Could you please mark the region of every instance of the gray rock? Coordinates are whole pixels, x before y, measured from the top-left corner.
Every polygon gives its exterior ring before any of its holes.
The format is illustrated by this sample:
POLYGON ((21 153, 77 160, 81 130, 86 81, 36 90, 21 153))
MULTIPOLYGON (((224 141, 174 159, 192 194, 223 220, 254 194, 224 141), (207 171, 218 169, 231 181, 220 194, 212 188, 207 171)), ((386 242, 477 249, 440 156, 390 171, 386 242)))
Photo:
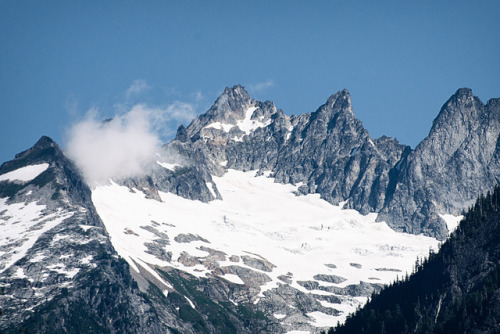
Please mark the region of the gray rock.
MULTIPOLYGON (((179 127, 175 140, 165 145, 159 153, 158 162, 153 161, 146 176, 118 181, 132 191, 140 191, 150 198, 161 202, 161 192, 169 192, 185 198, 206 202, 223 199, 211 177, 221 176, 230 168, 245 171, 254 170, 257 176, 269 170, 277 182, 299 184, 297 196, 316 193, 332 204, 341 203, 364 214, 374 211, 395 230, 446 238, 447 228, 439 214, 460 214, 477 196, 500 182, 500 99, 492 99, 485 105, 467 89, 461 89, 443 106, 428 135, 414 150, 389 137, 373 139, 353 113, 349 94, 345 89, 333 95, 317 111, 288 117, 271 102, 254 101, 241 85, 226 89, 210 109, 186 127, 179 127), (250 131, 239 126, 244 119, 255 125, 250 131)), ((339 310, 322 306, 319 300, 335 304, 347 298, 370 295, 382 287, 378 284, 364 282, 344 287, 333 286, 345 280, 338 275, 316 274, 313 280, 296 282, 309 291, 304 292, 292 287, 292 275, 280 275, 278 285, 261 293, 261 287, 270 281, 274 265, 256 255, 236 256, 202 246, 208 256, 194 257, 183 251, 177 261, 189 267, 200 265, 210 271, 208 278, 196 278, 179 270, 149 266, 163 278, 154 275, 141 264, 138 272, 131 270, 117 255, 91 201, 91 194, 77 170, 50 138, 43 137, 36 145, 0 167, 0 174, 31 164, 46 162, 50 167, 31 182, 0 181, 0 197, 8 197, 7 204, 36 202, 46 206, 39 219, 28 228, 39 232, 60 209, 73 214, 55 227, 43 233, 25 255, 9 268, 5 265, 25 240, 21 238, 1 245, 0 302, 0 330, 8 332, 30 322, 38 332, 75 330, 71 316, 80 309, 88 319, 96 319, 94 331, 163 333, 173 330, 192 334, 200 330, 189 319, 197 319, 205 331, 214 333, 221 330, 209 315, 216 314, 241 333, 268 332, 278 333, 293 330, 320 331, 308 324, 307 313, 317 311, 336 316, 339 310), (237 284, 223 278, 227 274, 237 275, 245 284, 237 284), (65 321, 46 322, 50 314, 65 321), (219 262, 228 260, 235 264, 220 266, 219 262), (285 316, 280 321, 273 317, 276 312, 285 316), (186 298, 195 303, 195 310, 186 298)), ((164 250, 170 237, 151 226, 145 228, 155 236, 145 244, 148 253, 169 262, 172 254, 164 250)), ((207 241, 194 234, 179 234, 173 240, 178 243, 207 241)), ((5 211, 0 213, 1 224, 12 221, 5 211)), ((324 264, 329 268, 337 268, 332 264, 324 264)), ((135 234, 131 229, 123 233, 135 234)), ((375 268, 380 271, 393 269, 375 268)))
MULTIPOLYGON (((444 105, 427 137, 413 151, 409 146, 401 145, 396 139, 383 136, 373 140, 353 113, 350 96, 346 89, 334 94, 317 111, 289 117, 268 101, 262 102, 252 100, 242 86, 235 86, 224 91, 207 113, 199 116, 186 128, 180 128, 176 139, 165 146, 166 151, 174 151, 198 168, 199 179, 192 177, 187 188, 203 188, 203 181, 210 183, 209 175, 221 176, 227 168, 242 170, 270 171, 277 182, 294 184, 302 183, 296 195, 319 193, 322 198, 333 204, 345 202, 344 207, 355 209, 364 214, 377 211, 379 221, 385 221, 395 230, 418 234, 422 233, 442 239, 447 236, 447 226, 439 214, 459 215, 479 194, 489 190, 500 181, 500 147, 497 143, 500 132, 499 120, 500 110, 498 99, 492 99, 485 105, 467 89, 461 89, 444 105), (263 120, 265 125, 245 134, 236 126, 245 116, 245 112, 250 107, 255 108, 251 119, 263 120), (209 127, 216 122, 225 123, 229 129, 209 127)), ((200 197, 196 191, 181 191, 170 189, 182 196, 195 199, 200 197)), ((206 193, 201 200, 208 201, 213 199, 206 193)))
POLYGON ((190 233, 188 234, 180 234, 175 237, 174 236, 174 241, 176 241, 178 243, 189 243, 195 241, 201 241, 207 243, 209 243, 209 241, 197 235, 195 235, 190 233))
MULTIPOLYGON (((76 168, 64 155, 56 143, 47 137, 42 137, 32 148, 17 155, 14 160, 4 163, 0 168, 0 174, 33 164, 48 163, 50 168, 31 181, 12 187, 8 181, 0 185, 1 197, 8 196, 7 204, 32 203, 46 206, 35 226, 39 233, 45 230, 20 259, 0 273, 0 285, 4 288, 0 297, 0 332, 16 332, 23 327, 35 332, 62 332, 91 330, 104 332, 144 332, 157 333, 168 332, 168 328, 160 319, 152 304, 138 289, 129 272, 129 267, 125 261, 118 258, 101 221, 91 201, 91 193, 76 168), (49 229, 45 228, 57 217, 63 218, 61 222, 49 229), (88 319, 84 328, 80 319, 88 319)), ((13 247, 3 260, 10 259, 18 251, 13 247)))
POLYGON ((387 221, 394 229, 410 233, 422 233, 444 239, 447 234, 446 226, 439 214, 447 213, 455 215, 459 215, 472 204, 480 194, 492 189, 499 182, 500 168, 499 160, 500 110, 499 99, 491 99, 485 106, 477 97, 473 96, 472 91, 464 88, 457 91, 444 105, 435 120, 429 134, 399 165, 398 180, 390 199, 379 215, 378 219, 387 221))
POLYGON ((343 282, 347 280, 346 279, 342 277, 336 275, 318 274, 312 277, 314 278, 314 279, 325 282, 338 284, 343 282))
POLYGON ((250 267, 267 272, 271 272, 276 266, 266 260, 248 256, 241 256, 242 259, 244 264, 250 267))

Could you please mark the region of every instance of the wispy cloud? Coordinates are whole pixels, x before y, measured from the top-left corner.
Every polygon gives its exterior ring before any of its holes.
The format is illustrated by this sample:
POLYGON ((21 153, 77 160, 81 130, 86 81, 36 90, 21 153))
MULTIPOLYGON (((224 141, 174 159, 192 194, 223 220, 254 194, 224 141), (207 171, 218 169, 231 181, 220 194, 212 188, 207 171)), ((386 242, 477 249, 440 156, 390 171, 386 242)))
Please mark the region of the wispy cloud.
POLYGON ((275 85, 273 80, 268 80, 266 81, 257 83, 251 84, 253 83, 248 84, 248 89, 253 92, 259 92, 272 87, 275 85))
POLYGON ((190 94, 194 99, 197 102, 202 101, 205 97, 203 93, 199 91, 195 92, 191 94, 190 94))
MULTIPOLYGON (((67 130, 66 150, 68 155, 77 165, 83 173, 87 182, 91 185, 104 182, 111 178, 116 180, 143 175, 148 172, 148 166, 155 157, 155 153, 160 151, 162 143, 172 138, 180 124, 186 124, 190 122, 196 117, 198 108, 205 98, 201 92, 194 92, 187 95, 184 102, 180 96, 170 104, 158 106, 146 103, 131 104, 138 97, 145 98, 144 93, 153 88, 144 80, 135 80, 125 93, 126 101, 115 103, 111 110, 107 109, 102 112, 97 108, 92 108, 78 121, 67 130)), ((76 115, 77 104, 73 99, 68 99, 66 107, 76 115)))
POLYGON ((116 116, 110 120, 103 122, 98 120, 98 110, 94 109, 87 113, 84 120, 69 129, 69 140, 66 146, 68 156, 73 159, 84 175, 86 181, 90 184, 105 182, 110 178, 119 179, 141 175, 146 169, 147 163, 153 156, 160 144, 156 135, 151 132, 148 116, 139 110, 132 110, 126 114, 120 116, 116 116))
POLYGON ((126 94, 126 98, 129 99, 142 93, 152 88, 148 85, 146 81, 142 79, 138 79, 133 82, 131 86, 127 89, 126 94))
POLYGON ((181 122, 191 121, 196 115, 196 106, 185 102, 177 101, 165 107, 151 107, 145 104, 134 105, 130 110, 121 113, 106 121, 102 121, 99 110, 95 108, 89 110, 81 121, 73 125, 68 131, 66 149, 68 156, 73 160, 83 173, 86 180, 91 185, 105 182, 109 179, 116 180, 143 175, 148 172, 148 166, 155 157, 155 153, 160 150, 161 138, 173 131, 173 125, 177 126, 181 122))
POLYGON ((187 123, 193 120, 196 116, 197 105, 193 103, 178 101, 174 101, 174 102, 164 107, 153 106, 153 107, 146 104, 138 104, 132 107, 131 111, 139 112, 147 116, 151 125, 152 131, 162 137, 164 137, 172 134, 181 123, 187 123))

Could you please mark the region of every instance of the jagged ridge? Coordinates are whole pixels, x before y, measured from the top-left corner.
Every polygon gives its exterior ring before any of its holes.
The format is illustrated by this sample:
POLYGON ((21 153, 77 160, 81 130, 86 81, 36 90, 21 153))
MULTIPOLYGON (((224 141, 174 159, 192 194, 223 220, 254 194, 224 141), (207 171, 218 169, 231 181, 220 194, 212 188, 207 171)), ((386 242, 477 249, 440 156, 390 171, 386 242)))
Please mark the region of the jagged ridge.
POLYGON ((240 85, 226 89, 209 111, 195 119, 187 128, 181 127, 175 140, 167 145, 167 149, 187 158, 188 164, 206 168, 209 174, 221 176, 227 168, 242 170, 271 170, 277 181, 284 183, 301 184, 301 193, 318 193, 333 205, 346 201, 345 208, 353 208, 363 213, 378 212, 380 220, 386 221, 396 230, 415 234, 422 233, 444 239, 448 233, 446 225, 440 214, 459 215, 463 207, 470 205, 480 192, 498 183, 499 168, 497 143, 500 132, 500 111, 497 99, 490 100, 486 106, 468 89, 459 89, 442 108, 428 136, 413 150, 408 146, 399 144, 396 139, 385 137, 373 140, 353 112, 349 93, 346 89, 333 95, 315 112, 288 117, 270 102, 253 101, 240 85), (245 117, 245 112, 249 112, 254 123, 258 123, 251 131, 243 132, 238 122, 245 117))

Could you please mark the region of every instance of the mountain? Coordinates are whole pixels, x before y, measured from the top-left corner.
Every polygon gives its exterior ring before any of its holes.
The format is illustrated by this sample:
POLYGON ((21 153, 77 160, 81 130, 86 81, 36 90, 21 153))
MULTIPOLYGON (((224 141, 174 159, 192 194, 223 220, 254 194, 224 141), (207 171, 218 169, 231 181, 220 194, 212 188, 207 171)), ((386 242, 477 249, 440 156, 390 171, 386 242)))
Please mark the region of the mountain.
POLYGON ((444 240, 449 232, 444 215, 460 215, 465 207, 471 205, 479 194, 498 184, 500 171, 498 141, 500 133, 500 99, 492 99, 485 105, 466 88, 460 89, 447 101, 434 121, 430 133, 414 150, 389 137, 373 139, 353 113, 350 96, 346 89, 334 94, 315 112, 288 117, 271 102, 253 101, 241 85, 226 89, 208 112, 198 117, 186 128, 179 128, 176 139, 167 145, 168 149, 188 159, 189 164, 204 168, 205 174, 220 175, 227 169, 270 171, 277 182, 288 184, 300 184, 300 192, 304 194, 318 193, 325 200, 335 205, 343 203, 344 208, 352 208, 364 214, 379 212, 378 220, 387 222, 394 230, 416 234, 421 233, 444 240))
POLYGON ((485 106, 469 89, 459 89, 444 105, 434 121, 429 134, 397 167, 398 177, 395 188, 391 195, 391 200, 381 211, 378 219, 386 221, 398 230, 414 233, 422 232, 442 238, 444 234, 444 226, 438 216, 443 213, 455 215, 461 214, 465 208, 471 206, 479 195, 491 189, 500 182, 500 158, 500 99, 490 99, 485 106))
POLYGON ((498 321, 500 314, 500 305, 498 299, 500 288, 500 188, 496 187, 493 193, 480 197, 476 203, 467 213, 457 229, 442 246, 438 253, 431 253, 429 258, 418 264, 413 275, 395 283, 384 289, 363 308, 347 319, 345 324, 329 331, 329 333, 498 333, 500 328, 498 321))
POLYGON ((118 257, 91 200, 91 192, 72 162, 67 159, 57 144, 47 137, 42 137, 32 148, 17 155, 14 160, 4 163, 0 168, 0 217, 1 221, 0 304, 0 323, 2 332, 17 332, 24 329, 30 332, 138 332, 146 328, 153 333, 165 332, 166 327, 159 318, 151 303, 142 294, 130 274, 127 263, 118 257))
POLYGON ((485 105, 467 89, 460 89, 442 108, 429 134, 414 150, 389 137, 372 138, 354 114, 347 89, 332 95, 315 112, 288 116, 271 102, 254 101, 242 86, 227 87, 207 112, 195 118, 188 127, 180 126, 175 139, 163 146, 151 160, 144 175, 97 184, 86 184, 79 170, 50 138, 43 137, 36 145, 0 167, 0 219, 4 237, 0 251, 0 330, 11 333, 23 328, 38 332, 60 331, 209 333, 318 332, 344 320, 373 294, 412 269, 416 257, 424 257, 444 239, 475 196, 498 184, 499 166, 498 151, 500 99, 492 99, 485 105))

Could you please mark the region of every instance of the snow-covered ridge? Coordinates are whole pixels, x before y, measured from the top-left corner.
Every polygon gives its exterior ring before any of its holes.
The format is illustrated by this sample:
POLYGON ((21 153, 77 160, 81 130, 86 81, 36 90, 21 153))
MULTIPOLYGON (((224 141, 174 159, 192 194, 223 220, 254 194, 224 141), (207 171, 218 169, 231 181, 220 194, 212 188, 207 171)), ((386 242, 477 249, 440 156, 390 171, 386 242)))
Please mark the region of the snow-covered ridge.
POLYGON ((35 243, 41 235, 59 224, 65 219, 71 217, 73 213, 61 210, 48 214, 44 213, 46 205, 39 205, 35 202, 7 204, 7 199, 0 199, 0 273, 7 269, 20 259, 24 257, 27 252, 35 243))
POLYGON ((49 167, 49 163, 41 163, 43 164, 32 165, 26 166, 4 174, 0 175, 0 181, 11 180, 11 181, 16 180, 20 181, 25 182, 29 181, 35 178, 43 172, 49 167))
POLYGON ((266 291, 276 288, 287 280, 291 287, 308 294, 335 296, 340 299, 340 304, 328 303, 328 307, 341 311, 339 316, 315 312, 309 315, 311 325, 322 327, 327 323, 334 324, 345 319, 347 313, 354 311, 366 298, 355 298, 330 292, 334 288, 341 288, 362 282, 375 283, 388 283, 412 269, 416 258, 426 256, 431 248, 437 248, 438 241, 432 238, 395 232, 382 222, 376 222, 376 213, 364 216, 353 210, 344 210, 321 199, 319 195, 295 196, 297 186, 274 183, 273 179, 265 176, 254 177, 255 173, 229 170, 223 177, 212 177, 224 200, 207 203, 185 199, 169 193, 160 193, 163 203, 146 198, 140 191, 132 192, 127 188, 115 183, 95 188, 92 194, 92 199, 118 253, 127 260, 134 270, 139 271, 138 264, 151 269, 147 264, 177 268, 196 276, 218 275, 226 280, 237 284, 248 283, 249 278, 244 275, 245 270, 250 270, 269 280, 260 284, 260 292, 254 302, 266 297, 266 291), (213 272, 214 260, 221 271, 213 272), (204 261, 210 259, 210 267, 204 261), (305 282, 312 282, 307 287, 305 282))
POLYGON ((259 128, 268 126, 271 122, 271 120, 264 121, 260 119, 258 120, 252 120, 251 118, 253 114, 257 107, 252 107, 247 109, 245 113, 245 118, 236 122, 236 124, 230 124, 218 122, 212 122, 203 128, 212 128, 224 131, 225 132, 229 132, 233 127, 237 127, 247 135, 253 131, 259 128))

